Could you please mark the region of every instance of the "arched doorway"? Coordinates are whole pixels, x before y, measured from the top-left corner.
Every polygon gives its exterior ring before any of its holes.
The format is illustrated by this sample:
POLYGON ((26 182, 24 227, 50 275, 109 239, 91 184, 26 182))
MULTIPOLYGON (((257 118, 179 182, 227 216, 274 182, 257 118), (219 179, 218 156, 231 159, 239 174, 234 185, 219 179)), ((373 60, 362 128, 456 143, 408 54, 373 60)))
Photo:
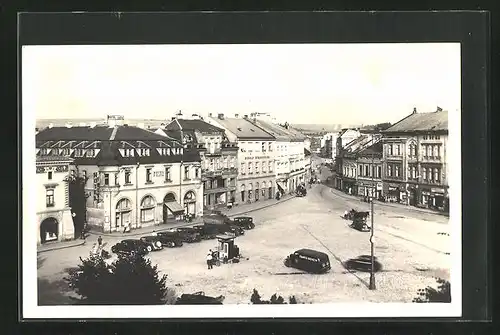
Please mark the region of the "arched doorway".
POLYGON ((196 215, 196 196, 194 192, 193 191, 189 191, 185 194, 184 199, 184 210, 186 214, 196 215))
POLYGON ((176 207, 175 206, 177 203, 176 197, 174 193, 167 193, 164 198, 163 201, 163 223, 165 223, 166 224, 169 218, 174 219, 176 214, 175 211, 176 207))
POLYGON ((58 240, 59 232, 59 226, 58 222, 55 218, 51 217, 50 217, 43 220, 40 225, 40 233, 41 243, 43 244, 47 242, 53 241, 57 241, 58 240))
POLYGON ((156 202, 154 198, 150 195, 146 195, 141 201, 140 217, 141 223, 150 223, 155 221, 155 212, 156 202))
POLYGON ((132 207, 131 202, 128 198, 124 198, 119 201, 118 202, 116 206, 115 227, 116 230, 120 230, 123 227, 129 226, 131 222, 131 215, 132 207))

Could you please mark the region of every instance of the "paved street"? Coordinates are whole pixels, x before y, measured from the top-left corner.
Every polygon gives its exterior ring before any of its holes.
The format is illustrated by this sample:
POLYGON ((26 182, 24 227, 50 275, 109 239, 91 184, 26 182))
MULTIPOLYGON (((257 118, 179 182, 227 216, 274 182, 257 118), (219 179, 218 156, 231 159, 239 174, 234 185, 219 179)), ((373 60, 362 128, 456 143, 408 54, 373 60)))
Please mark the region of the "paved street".
MULTIPOLYGON (((410 302, 418 289, 435 283, 433 275, 448 279, 451 257, 448 253, 450 248, 448 217, 380 205, 375 206, 375 216, 376 256, 383 266, 383 270, 377 274, 377 291, 367 290, 368 273, 347 271, 342 264, 349 259, 370 253, 369 234, 354 230, 348 226, 349 222, 339 217, 347 209, 369 210, 369 204, 337 194, 324 185, 314 185, 306 197, 293 199, 252 213, 257 227, 235 240, 244 258, 239 263, 219 266, 210 271, 206 269, 205 256, 208 249, 216 247, 216 241, 205 241, 195 244, 185 244, 182 248, 168 249, 153 253, 149 256, 169 278, 168 284, 179 293, 202 291, 209 295, 226 295, 225 303, 248 303, 253 288, 257 288, 264 298, 276 292, 284 296, 296 295, 300 302, 355 302, 362 301, 385 302, 410 302), (300 274, 283 266, 283 260, 287 255, 300 248, 310 248, 329 253, 332 271, 325 275, 300 274)), ((49 282, 58 282, 64 275, 65 269, 76 265, 79 256, 86 257, 92 245, 88 245, 43 253, 38 256, 44 260, 39 269, 39 279, 45 279, 49 282)), ((105 241, 111 245, 119 239, 106 237, 105 241)))

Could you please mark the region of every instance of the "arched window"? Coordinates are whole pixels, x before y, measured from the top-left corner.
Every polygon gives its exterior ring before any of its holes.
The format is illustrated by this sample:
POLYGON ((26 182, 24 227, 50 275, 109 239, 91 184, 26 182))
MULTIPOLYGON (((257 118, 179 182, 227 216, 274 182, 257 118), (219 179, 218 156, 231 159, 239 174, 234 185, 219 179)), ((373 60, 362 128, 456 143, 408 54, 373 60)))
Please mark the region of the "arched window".
POLYGON ((439 182, 440 181, 439 174, 439 169, 435 168, 434 171, 434 180, 435 182, 439 182))
POLYGON ((175 194, 173 193, 170 193, 166 194, 164 198, 164 202, 175 202, 176 200, 175 194))
POLYGON ((387 165, 387 174, 388 176, 392 176, 392 167, 391 165, 387 165))
POLYGON ((131 204, 129 199, 123 198, 125 199, 122 199, 117 203, 116 208, 117 211, 130 211, 131 209, 131 204))
POLYGON ((241 191, 245 191, 245 184, 241 184, 240 189, 241 191))
POLYGON ((149 222, 154 221, 154 219, 155 201, 153 197, 148 195, 143 198, 141 202, 141 222, 149 222))
POLYGON ((434 154, 433 156, 437 158, 438 156, 439 158, 439 148, 436 144, 436 146, 434 146, 434 154))
POLYGON ((192 191, 190 191, 186 193, 184 197, 184 202, 191 202, 196 201, 196 196, 194 192, 192 191))

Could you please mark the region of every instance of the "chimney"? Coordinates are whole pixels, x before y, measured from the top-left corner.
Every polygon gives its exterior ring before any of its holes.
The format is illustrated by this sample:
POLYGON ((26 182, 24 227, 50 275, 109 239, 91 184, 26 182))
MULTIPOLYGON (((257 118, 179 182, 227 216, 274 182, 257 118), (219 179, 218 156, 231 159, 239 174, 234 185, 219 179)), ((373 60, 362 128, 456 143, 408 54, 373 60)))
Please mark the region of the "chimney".
POLYGON ((414 106, 412 114, 417 114, 417 108, 415 107, 414 106))
POLYGON ((53 123, 49 123, 48 128, 52 128, 53 127, 53 123))
POLYGON ((171 119, 172 121, 176 119, 175 115, 174 117, 171 117, 171 119))
POLYGON ((219 113, 218 115, 218 119, 223 120, 224 120, 224 114, 223 113, 219 113))
POLYGON ((237 114, 234 114, 235 119, 236 118, 239 118, 239 114, 235 113, 237 114))
POLYGON ((444 110, 440 107, 438 106, 437 106, 437 112, 440 112, 444 110))

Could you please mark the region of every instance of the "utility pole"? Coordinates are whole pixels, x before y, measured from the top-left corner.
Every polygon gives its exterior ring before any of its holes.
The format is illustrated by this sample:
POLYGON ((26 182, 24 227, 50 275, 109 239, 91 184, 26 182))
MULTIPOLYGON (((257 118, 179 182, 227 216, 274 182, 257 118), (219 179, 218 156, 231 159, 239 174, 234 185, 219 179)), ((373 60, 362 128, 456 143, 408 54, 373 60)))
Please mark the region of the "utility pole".
POLYGON ((374 264, 375 260, 374 255, 374 190, 376 193, 376 187, 374 179, 375 170, 374 165, 374 136, 372 136, 372 154, 371 152, 372 160, 372 183, 373 187, 371 197, 371 214, 370 212, 371 220, 370 238, 371 250, 371 267, 369 285, 369 290, 376 290, 375 277, 375 268, 374 264))

